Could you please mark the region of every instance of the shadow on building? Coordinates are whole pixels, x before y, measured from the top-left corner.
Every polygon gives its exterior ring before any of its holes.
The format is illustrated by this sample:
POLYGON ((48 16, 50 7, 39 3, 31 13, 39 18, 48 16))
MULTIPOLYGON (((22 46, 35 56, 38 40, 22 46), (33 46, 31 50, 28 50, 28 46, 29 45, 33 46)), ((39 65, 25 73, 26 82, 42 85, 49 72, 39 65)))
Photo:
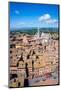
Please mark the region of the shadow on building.
POLYGON ((28 81, 29 73, 27 65, 28 66, 27 62, 25 65, 26 77, 24 80, 24 87, 29 87, 29 79, 28 81))

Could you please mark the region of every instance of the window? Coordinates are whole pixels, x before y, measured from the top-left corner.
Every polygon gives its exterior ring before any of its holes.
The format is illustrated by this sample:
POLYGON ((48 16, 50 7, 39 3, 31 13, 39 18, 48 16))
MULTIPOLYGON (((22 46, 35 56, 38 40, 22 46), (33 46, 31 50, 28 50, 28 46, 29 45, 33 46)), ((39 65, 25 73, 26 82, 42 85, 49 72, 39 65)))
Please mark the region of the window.
POLYGON ((9 52, 12 53, 12 51, 9 52))
POLYGON ((14 48, 15 46, 15 44, 11 44, 10 47, 10 48, 14 48))

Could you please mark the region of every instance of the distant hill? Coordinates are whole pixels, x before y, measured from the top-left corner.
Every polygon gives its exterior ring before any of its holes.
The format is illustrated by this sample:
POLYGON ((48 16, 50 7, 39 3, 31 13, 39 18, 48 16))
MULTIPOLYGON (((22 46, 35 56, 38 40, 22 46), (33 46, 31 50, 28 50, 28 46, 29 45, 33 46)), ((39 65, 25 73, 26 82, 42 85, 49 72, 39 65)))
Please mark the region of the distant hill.
MULTIPOLYGON (((14 33, 14 32, 18 33, 17 32, 28 34, 33 35, 36 33, 37 33, 37 28, 24 28, 20 29, 12 29, 9 31, 14 33)), ((45 32, 49 33, 47 32, 52 33, 58 33, 58 28, 40 28, 40 30, 39 28, 40 32, 44 32, 47 33, 45 32)))

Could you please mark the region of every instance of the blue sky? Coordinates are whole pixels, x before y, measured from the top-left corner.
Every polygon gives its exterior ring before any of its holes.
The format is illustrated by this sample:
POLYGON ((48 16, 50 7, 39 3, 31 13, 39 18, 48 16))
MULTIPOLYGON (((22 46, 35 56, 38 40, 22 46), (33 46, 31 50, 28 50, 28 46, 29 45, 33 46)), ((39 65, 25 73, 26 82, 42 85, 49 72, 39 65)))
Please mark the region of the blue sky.
POLYGON ((15 28, 13 29, 17 28, 21 28, 34 27, 42 27, 40 28, 45 27, 56 27, 54 28, 58 27, 58 5, 52 5, 48 4, 50 5, 46 4, 39 4, 25 3, 20 3, 10 2, 10 9, 9 7, 10 11, 9 9, 10 15, 9 13, 10 17, 10 28, 15 28))

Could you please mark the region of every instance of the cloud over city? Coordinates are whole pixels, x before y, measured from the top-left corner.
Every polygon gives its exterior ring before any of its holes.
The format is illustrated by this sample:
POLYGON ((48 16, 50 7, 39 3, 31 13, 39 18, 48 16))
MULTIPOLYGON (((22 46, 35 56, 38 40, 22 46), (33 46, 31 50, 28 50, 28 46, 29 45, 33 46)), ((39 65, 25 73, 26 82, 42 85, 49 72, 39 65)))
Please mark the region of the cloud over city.
POLYGON ((52 18, 50 14, 45 14, 41 16, 37 19, 41 22, 48 23, 49 24, 53 24, 58 23, 58 19, 57 21, 56 19, 52 18))

